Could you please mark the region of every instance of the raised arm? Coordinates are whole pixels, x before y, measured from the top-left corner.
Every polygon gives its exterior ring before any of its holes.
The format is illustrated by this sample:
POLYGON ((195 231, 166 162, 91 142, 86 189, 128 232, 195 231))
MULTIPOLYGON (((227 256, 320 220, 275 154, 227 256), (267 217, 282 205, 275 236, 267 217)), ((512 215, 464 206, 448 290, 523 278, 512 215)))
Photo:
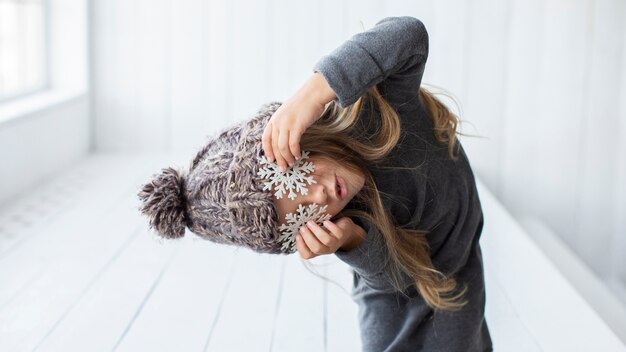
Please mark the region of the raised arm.
POLYGON ((371 87, 377 84, 382 94, 393 107, 419 100, 419 89, 428 53, 428 35, 422 22, 412 16, 385 17, 374 25, 372 29, 356 34, 334 50, 320 59, 313 67, 314 72, 297 92, 280 106, 271 118, 263 132, 263 149, 269 160, 276 161, 282 171, 287 170, 287 164, 293 165, 300 154, 299 146, 301 134, 321 116, 325 104, 336 99, 341 107, 351 105, 371 87))
POLYGON ((355 34, 341 45, 328 54, 323 56, 313 67, 313 71, 321 73, 335 94, 340 106, 345 107, 352 104, 371 87, 382 82, 381 86, 383 95, 392 95, 397 99, 409 99, 417 95, 428 55, 428 34, 424 25, 419 19, 408 16, 386 17, 376 23, 371 29, 355 34))

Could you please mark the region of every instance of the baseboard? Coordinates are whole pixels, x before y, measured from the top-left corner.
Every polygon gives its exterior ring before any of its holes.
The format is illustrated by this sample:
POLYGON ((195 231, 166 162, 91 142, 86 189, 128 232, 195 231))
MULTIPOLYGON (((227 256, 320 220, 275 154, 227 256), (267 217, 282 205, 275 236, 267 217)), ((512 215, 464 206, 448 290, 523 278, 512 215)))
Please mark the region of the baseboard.
POLYGON ((549 228, 546 224, 536 217, 521 217, 518 221, 532 239, 551 260, 563 275, 623 342, 626 343, 626 304, 618 296, 616 292, 626 293, 622 284, 617 280, 607 283, 600 279, 569 247, 566 243, 549 228))

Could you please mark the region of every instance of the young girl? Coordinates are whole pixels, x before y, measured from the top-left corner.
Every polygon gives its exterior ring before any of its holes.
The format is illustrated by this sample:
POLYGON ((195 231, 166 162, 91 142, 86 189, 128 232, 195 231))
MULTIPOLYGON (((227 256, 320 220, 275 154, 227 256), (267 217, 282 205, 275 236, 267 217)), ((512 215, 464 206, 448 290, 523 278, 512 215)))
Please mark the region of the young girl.
POLYGON ((356 34, 314 65, 312 75, 296 93, 282 104, 275 102, 263 106, 254 118, 224 130, 203 147, 191 163, 186 177, 173 168, 165 169, 138 193, 144 204, 141 209, 162 237, 183 237, 186 226, 195 233, 214 242, 245 246, 264 253, 299 253, 305 259, 332 253, 353 268, 353 298, 358 306, 363 351, 492 351, 492 340, 484 317, 485 299, 484 271, 479 240, 483 225, 483 216, 472 170, 462 147, 456 136, 457 117, 421 85, 428 52, 428 34, 422 22, 415 17, 385 17, 369 30, 356 34), (306 221, 293 215, 302 214, 304 206, 322 207, 331 216, 322 222, 319 217, 306 221), (258 178, 272 173, 261 166, 270 164, 285 177, 273 177, 273 191, 258 178), (278 230, 292 228, 295 246, 285 249, 285 235, 278 235, 278 230), (310 181, 292 189, 298 178, 310 181))

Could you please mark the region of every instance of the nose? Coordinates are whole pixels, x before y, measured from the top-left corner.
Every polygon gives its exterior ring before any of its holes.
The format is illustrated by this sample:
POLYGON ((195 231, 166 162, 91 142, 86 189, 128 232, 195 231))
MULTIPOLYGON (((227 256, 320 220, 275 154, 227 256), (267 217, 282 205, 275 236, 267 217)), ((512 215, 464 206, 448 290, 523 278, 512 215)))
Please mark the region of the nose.
POLYGON ((310 188, 308 194, 310 197, 310 201, 316 203, 321 204, 325 204, 327 200, 328 196, 326 189, 326 187, 318 181, 318 183, 315 183, 309 186, 310 188))

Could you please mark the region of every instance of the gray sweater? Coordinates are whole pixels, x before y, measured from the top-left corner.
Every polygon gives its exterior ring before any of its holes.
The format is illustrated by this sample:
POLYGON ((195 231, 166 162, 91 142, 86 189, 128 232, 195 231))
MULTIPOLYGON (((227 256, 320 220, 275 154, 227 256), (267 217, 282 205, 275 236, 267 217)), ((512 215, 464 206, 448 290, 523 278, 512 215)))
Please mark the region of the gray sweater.
MULTIPOLYGON (((384 161, 369 167, 386 207, 397 225, 428 231, 429 253, 436 268, 447 275, 454 274, 461 285, 468 284, 468 292, 465 297, 469 302, 464 308, 456 312, 434 311, 426 305, 409 276, 403 275, 404 292, 408 298, 394 289, 389 280, 388 272, 383 263, 387 260, 386 245, 380 233, 371 224, 359 219, 353 219, 366 230, 367 236, 359 246, 349 251, 338 251, 334 254, 353 269, 353 298, 359 308, 359 321, 363 351, 492 351, 492 340, 484 317, 485 293, 483 264, 479 240, 483 225, 483 215, 473 173, 463 148, 459 148, 459 158, 454 162, 448 155, 447 145, 439 144, 434 139, 432 122, 418 94, 428 55, 428 34, 421 20, 408 16, 383 18, 370 29, 354 35, 333 51, 319 59, 312 69, 324 76, 335 93, 340 106, 345 107, 353 103, 371 87, 376 84, 383 95, 397 111, 401 120, 402 133, 398 144, 384 161), (401 170, 385 169, 386 165, 413 168, 401 170)), ((364 104, 358 127, 373 134, 379 121, 369 118, 368 104, 364 104)), ((358 207, 354 200, 346 207, 358 207)))

